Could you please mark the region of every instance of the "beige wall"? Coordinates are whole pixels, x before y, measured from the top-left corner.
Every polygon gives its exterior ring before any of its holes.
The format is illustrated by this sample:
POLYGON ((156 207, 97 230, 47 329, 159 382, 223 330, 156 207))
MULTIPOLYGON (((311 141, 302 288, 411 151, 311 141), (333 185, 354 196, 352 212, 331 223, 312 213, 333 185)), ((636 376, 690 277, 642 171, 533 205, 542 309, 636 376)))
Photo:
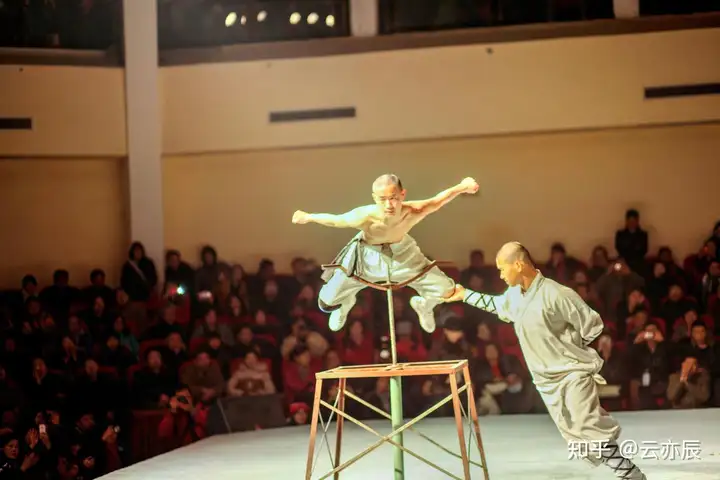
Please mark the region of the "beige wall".
POLYGON ((56 158, 44 160, 0 160, 0 239, 3 255, 3 267, 0 271, 0 288, 18 288, 23 275, 33 272, 44 285, 50 283, 54 268, 69 269, 74 284, 87 285, 90 270, 97 267, 105 269, 110 282, 119 278, 119 268, 124 260, 128 243, 125 216, 126 195, 123 186, 123 166, 121 160, 102 160, 98 159, 78 160, 56 158))
POLYGON ((720 120, 720 96, 690 97, 645 102, 642 90, 648 86, 712 82, 720 78, 720 28, 643 34, 560 39, 487 45, 475 45, 379 52, 353 55, 164 68, 161 73, 164 96, 164 150, 165 154, 222 152, 281 147, 313 146, 525 132, 720 120), (271 124, 267 123, 270 111, 338 107, 357 106, 357 119, 271 124))
POLYGON ((264 255, 276 259, 281 270, 286 270, 293 255, 312 255, 320 262, 328 262, 351 236, 353 231, 329 229, 314 225, 298 226, 289 223, 294 209, 322 212, 341 212, 368 201, 371 181, 382 172, 393 171, 401 176, 412 198, 425 198, 469 175, 481 183, 481 195, 462 198, 429 218, 412 232, 428 255, 465 265, 468 252, 477 246, 493 253, 503 242, 514 239, 525 243, 542 260, 552 241, 563 240, 571 252, 585 259, 595 244, 611 246, 615 229, 622 223, 624 212, 629 207, 640 208, 654 248, 669 243, 681 256, 697 249, 720 216, 720 190, 716 189, 720 173, 720 125, 705 126, 618 130, 605 132, 506 137, 278 151, 172 157, 164 159, 165 231, 167 245, 181 250, 194 262, 202 242, 214 243, 225 260, 240 261, 253 271, 264 255))
POLYGON ((117 158, 126 155, 124 84, 124 70, 119 68, 64 67, 55 66, 0 66, 0 90, 2 97, 0 104, 0 117, 32 117, 34 128, 30 131, 0 131, 0 156, 107 157, 117 158))
MULTIPOLYGON (((643 101, 644 86, 715 81, 720 77, 720 28, 611 37, 572 38, 503 44, 462 46, 326 57, 163 68, 159 87, 163 101, 164 195, 166 245, 181 249, 193 261, 202 242, 214 243, 226 259, 244 262, 252 269, 262 256, 275 257, 283 270, 295 254, 311 255, 325 263, 348 239, 352 232, 289 224, 294 209, 339 212, 369 200, 369 183, 380 173, 390 169, 402 175, 413 198, 427 197, 470 174, 483 184, 482 196, 462 199, 415 230, 427 254, 464 264, 471 247, 493 250, 512 237, 543 253, 553 240, 564 239, 572 252, 584 257, 596 242, 609 242, 627 206, 641 208, 655 247, 666 242, 683 254, 693 251, 720 214, 717 180, 720 176, 720 96, 643 101), (346 106, 358 107, 358 119, 269 126, 269 111, 346 106), (652 124, 714 122, 710 125, 649 129, 652 124), (598 133, 578 132, 599 127, 616 128, 598 133), (573 133, 540 135, 547 130, 577 131, 573 133)), ((122 69, 0 66, 0 91, 7 92, 0 106, 1 116, 32 116, 35 122, 32 132, 0 132, 0 157, 47 158, 43 160, 0 160, 0 206, 0 242, 7 259, 0 283, 14 287, 25 272, 33 272, 47 280, 54 267, 66 267, 82 283, 90 268, 101 265, 115 278, 127 244, 126 195, 119 161, 99 159, 126 155, 125 112, 122 69)))

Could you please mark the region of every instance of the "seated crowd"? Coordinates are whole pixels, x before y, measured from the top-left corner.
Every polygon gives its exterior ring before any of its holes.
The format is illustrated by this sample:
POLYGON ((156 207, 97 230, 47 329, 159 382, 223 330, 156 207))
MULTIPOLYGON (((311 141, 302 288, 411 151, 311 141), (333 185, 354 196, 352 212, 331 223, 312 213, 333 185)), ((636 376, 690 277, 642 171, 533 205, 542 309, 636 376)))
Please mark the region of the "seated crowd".
MULTIPOLYGON (((103 270, 92 270, 88 287, 73 287, 67 271, 56 270, 53 284, 41 289, 32 274, 22 279, 21 290, 4 292, 2 299, 0 367, 1 439, 0 478, 93 478, 138 460, 133 435, 143 414, 158 417, 149 435, 178 447, 215 433, 308 423, 314 393, 316 372, 340 366, 386 362, 389 347, 386 297, 371 288, 362 291, 343 331, 329 332, 326 315, 316 307, 321 271, 313 261, 299 258, 292 262, 292 275, 277 275, 272 261, 263 259, 255 275, 247 275, 242 266, 221 262, 212 246, 203 248, 200 267, 192 268, 177 251, 167 251, 164 285, 158 285, 158 271, 140 243, 132 244, 117 287, 108 287, 103 270), (217 410, 230 409, 233 402, 241 402, 243 411, 255 412, 233 426, 217 410)), ((626 229, 617 232, 615 246, 619 255, 612 260, 604 247, 595 248, 589 264, 567 255, 562 244, 556 244, 541 269, 545 275, 571 287, 603 316, 607 328, 594 346, 605 360, 602 374, 609 381, 600 394, 609 410, 632 409, 693 408, 720 404, 720 383, 714 341, 720 321, 720 265, 717 247, 720 237, 720 223, 697 253, 678 266, 669 248, 661 248, 656 257, 647 256, 648 237, 640 226, 637 212, 629 211, 626 229)), ((399 291, 394 302, 398 358, 403 361, 468 359, 480 414, 540 413, 545 411, 525 365, 512 326, 487 313, 460 303, 442 305, 435 310, 439 328, 431 336, 422 331, 408 300, 413 291, 399 291)), ((405 379, 404 409, 407 416, 415 416, 451 392, 445 378, 418 377, 405 379)), ((470 289, 499 294, 504 288, 493 265, 486 264, 482 251, 473 251, 466 271, 447 268, 448 273, 470 289)), ((388 379, 349 380, 348 389, 374 406, 389 411, 388 379)), ((374 411, 348 401, 347 412, 359 419, 380 418, 374 411)), ((321 397, 333 403, 338 385, 325 381, 321 397)), ((452 415, 451 404, 434 415, 452 415)))

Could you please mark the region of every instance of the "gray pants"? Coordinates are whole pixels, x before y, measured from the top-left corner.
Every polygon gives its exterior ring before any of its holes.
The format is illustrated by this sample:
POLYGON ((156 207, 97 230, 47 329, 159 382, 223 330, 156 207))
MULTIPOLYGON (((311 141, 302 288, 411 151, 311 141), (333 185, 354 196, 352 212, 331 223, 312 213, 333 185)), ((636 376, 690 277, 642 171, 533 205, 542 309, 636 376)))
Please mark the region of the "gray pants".
MULTIPOLYGON (((360 249, 349 251, 338 263, 348 270, 352 270, 351 262, 358 262, 358 275, 366 281, 374 283, 385 283, 388 279, 388 267, 390 274, 390 280, 395 283, 401 283, 413 278, 427 266, 430 262, 421 251, 413 238, 406 235, 402 241, 388 246, 392 252, 383 252, 382 246, 364 245, 360 249)), ((343 270, 338 268, 319 292, 320 308, 326 312, 342 305, 347 309, 354 305, 357 294, 368 286, 357 280, 347 276, 343 270)), ((455 288, 455 282, 444 273, 439 267, 435 266, 424 275, 408 285, 427 301, 427 305, 431 308, 441 303, 455 288)))

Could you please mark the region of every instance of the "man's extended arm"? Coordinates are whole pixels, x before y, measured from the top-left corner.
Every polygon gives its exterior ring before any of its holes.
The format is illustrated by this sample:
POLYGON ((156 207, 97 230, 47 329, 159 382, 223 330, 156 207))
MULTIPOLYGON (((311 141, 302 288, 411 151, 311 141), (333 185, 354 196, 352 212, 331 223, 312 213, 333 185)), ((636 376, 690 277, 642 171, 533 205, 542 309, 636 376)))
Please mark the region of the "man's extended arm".
POLYGON ((500 295, 491 295, 478 292, 465 288, 463 298, 463 302, 469 305, 493 314, 497 315, 500 320, 507 322, 511 322, 511 320, 507 314, 507 293, 500 295))
POLYGON ((434 212, 438 210, 460 195, 466 193, 476 193, 479 188, 478 184, 471 178, 466 178, 460 183, 439 193, 433 197, 426 200, 405 202, 407 205, 413 208, 420 213, 426 215, 434 212))
POLYGON ((293 217, 292 221, 297 224, 316 223, 320 225, 337 228, 360 228, 365 224, 368 218, 368 207, 360 207, 340 215, 321 213, 308 213, 301 211, 296 211, 293 217))

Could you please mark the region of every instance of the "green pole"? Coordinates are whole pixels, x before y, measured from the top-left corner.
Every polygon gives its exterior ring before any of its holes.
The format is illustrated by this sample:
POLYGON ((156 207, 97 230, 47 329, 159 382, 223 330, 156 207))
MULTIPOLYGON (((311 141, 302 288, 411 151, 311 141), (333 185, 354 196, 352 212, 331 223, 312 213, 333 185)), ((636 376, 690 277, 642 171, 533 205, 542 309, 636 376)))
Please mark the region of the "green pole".
MULTIPOLYGON (((400 376, 392 376, 389 383, 390 391, 391 421, 393 432, 403 426, 402 382, 400 376)), ((397 365, 397 358, 394 315, 393 296, 393 292, 390 286, 389 272, 390 270, 388 267, 388 281, 387 298, 389 317, 389 328, 391 352, 392 364, 397 365)), ((404 480, 404 451, 397 446, 394 446, 394 480, 404 480)), ((398 445, 403 446, 403 434, 401 432, 393 437, 393 441, 398 445)))

